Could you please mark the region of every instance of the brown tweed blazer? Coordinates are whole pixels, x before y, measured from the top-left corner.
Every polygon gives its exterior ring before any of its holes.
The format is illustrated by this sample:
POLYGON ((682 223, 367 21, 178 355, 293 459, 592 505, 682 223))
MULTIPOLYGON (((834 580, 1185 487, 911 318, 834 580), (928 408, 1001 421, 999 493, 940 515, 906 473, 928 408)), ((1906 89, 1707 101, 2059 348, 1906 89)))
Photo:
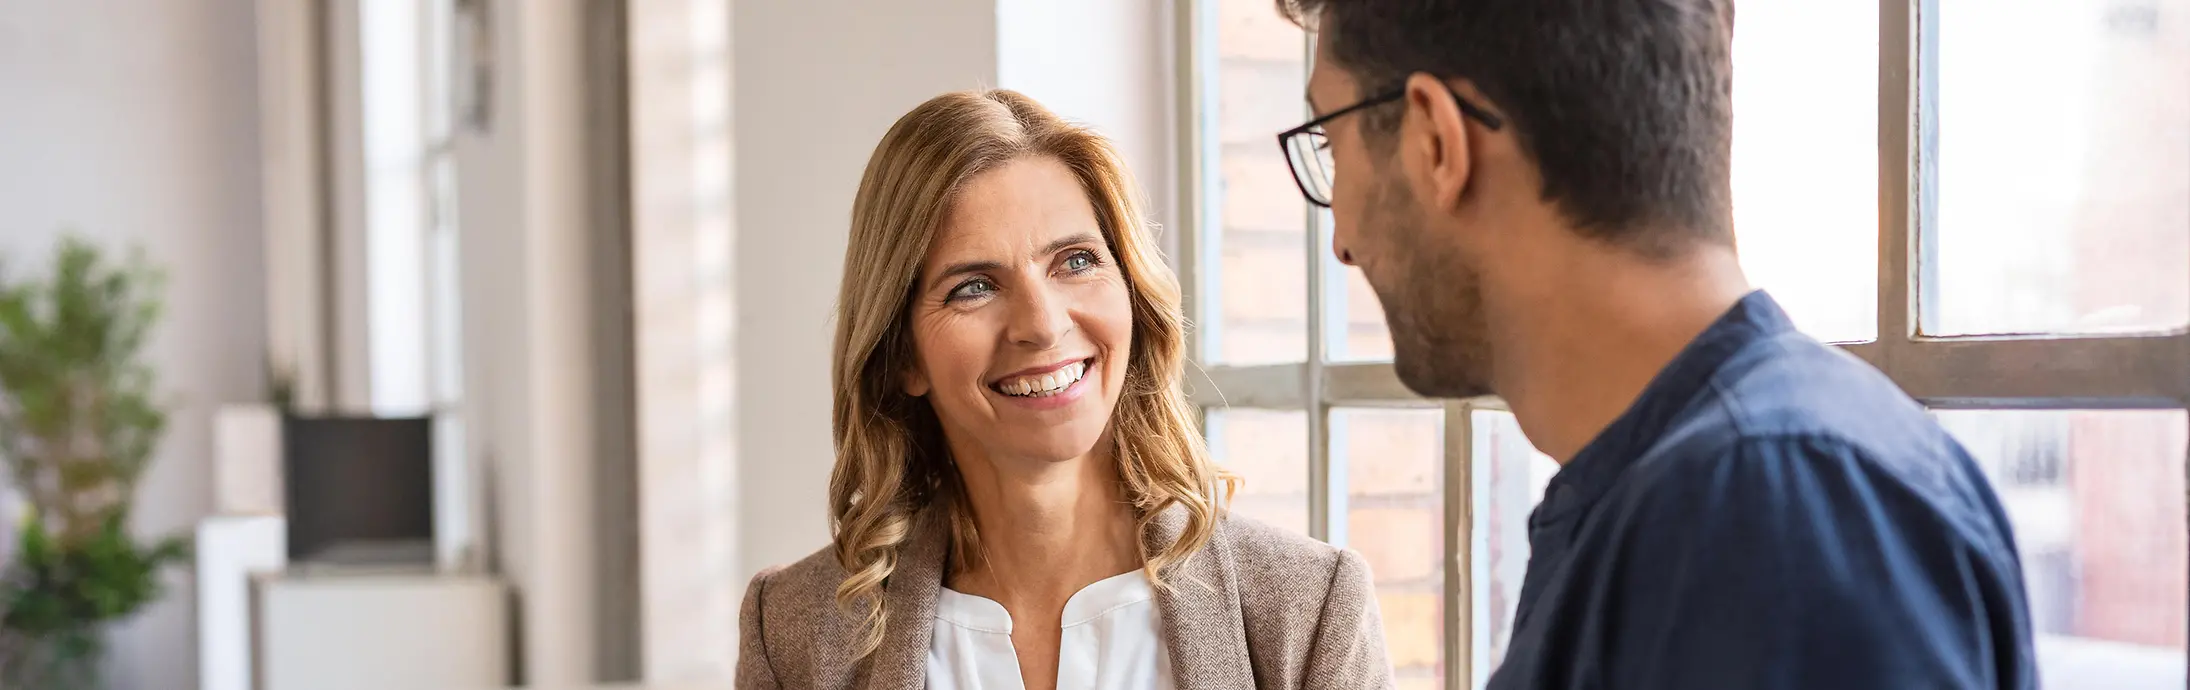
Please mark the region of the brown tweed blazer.
MULTIPOLYGON (((1390 688, 1393 682, 1368 566, 1360 555, 1235 515, 1221 520, 1209 543, 1186 562, 1167 568, 1156 602, 1177 689, 1181 690, 1390 688)), ((742 602, 737 687, 744 690, 870 688, 912 690, 923 688, 937 595, 943 579, 949 540, 938 510, 918 516, 883 595, 889 616, 885 639, 875 654, 856 663, 851 659, 858 621, 838 610, 834 591, 847 575, 827 548, 791 565, 767 569, 753 579, 742 602)), ((1184 529, 1184 511, 1176 508, 1159 515, 1144 538, 1152 550, 1171 544, 1184 529)))

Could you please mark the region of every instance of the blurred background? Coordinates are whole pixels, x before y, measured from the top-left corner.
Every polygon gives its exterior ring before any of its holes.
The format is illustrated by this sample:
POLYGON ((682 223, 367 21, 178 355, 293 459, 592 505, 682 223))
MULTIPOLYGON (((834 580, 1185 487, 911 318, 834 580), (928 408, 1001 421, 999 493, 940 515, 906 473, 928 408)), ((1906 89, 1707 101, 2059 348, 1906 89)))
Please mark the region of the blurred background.
MULTIPOLYGON (((725 687, 735 662, 737 605, 750 575, 825 545, 824 486, 831 461, 827 348, 851 197, 871 146, 900 114, 937 92, 986 87, 1016 88, 1114 138, 1138 177, 1196 320, 1192 390, 1217 457, 1248 479, 1236 510, 1363 552, 1370 559, 1402 688, 1477 688, 1496 666, 1527 557, 1525 518, 1557 465, 1534 453, 1498 400, 1424 401, 1396 384, 1380 308, 1359 275, 1328 257, 1328 224, 1294 190, 1273 135, 1303 121, 1308 37, 1260 0, 0 0, 0 459, 0 687, 259 688, 725 687)), ((1987 469, 2015 521, 2050 688, 2182 688, 2190 661, 2190 512, 2184 508, 2190 314, 2190 0, 1740 0, 1736 53, 1736 217, 1744 265, 1812 333, 1873 362, 1930 405, 1987 469)))

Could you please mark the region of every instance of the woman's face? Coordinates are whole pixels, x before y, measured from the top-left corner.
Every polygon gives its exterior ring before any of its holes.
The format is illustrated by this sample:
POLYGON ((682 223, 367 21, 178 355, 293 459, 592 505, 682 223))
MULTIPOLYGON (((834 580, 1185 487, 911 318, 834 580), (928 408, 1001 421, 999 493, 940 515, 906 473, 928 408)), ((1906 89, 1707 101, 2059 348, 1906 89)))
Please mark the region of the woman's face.
POLYGON ((1108 246, 1088 196, 1070 170, 1054 158, 1028 156, 973 178, 954 200, 923 263, 909 319, 918 365, 906 376, 906 393, 929 400, 956 454, 980 453, 996 464, 1026 459, 1053 463, 1081 457, 1106 439, 1110 418, 1124 384, 1133 326, 1129 287, 1108 246))

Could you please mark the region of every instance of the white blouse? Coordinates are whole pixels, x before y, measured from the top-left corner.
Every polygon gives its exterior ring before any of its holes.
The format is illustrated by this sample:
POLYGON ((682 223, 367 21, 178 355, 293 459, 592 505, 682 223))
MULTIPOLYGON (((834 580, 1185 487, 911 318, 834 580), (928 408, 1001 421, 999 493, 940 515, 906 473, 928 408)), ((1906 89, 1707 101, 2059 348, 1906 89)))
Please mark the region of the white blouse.
MULTIPOLYGON (((1094 582, 1070 597, 1063 610, 1057 690, 1172 690, 1173 684, 1152 587, 1140 570, 1094 582)), ((939 592, 927 665, 928 689, 1025 690, 1011 637, 1012 621, 1005 607, 993 600, 944 588, 939 592)))

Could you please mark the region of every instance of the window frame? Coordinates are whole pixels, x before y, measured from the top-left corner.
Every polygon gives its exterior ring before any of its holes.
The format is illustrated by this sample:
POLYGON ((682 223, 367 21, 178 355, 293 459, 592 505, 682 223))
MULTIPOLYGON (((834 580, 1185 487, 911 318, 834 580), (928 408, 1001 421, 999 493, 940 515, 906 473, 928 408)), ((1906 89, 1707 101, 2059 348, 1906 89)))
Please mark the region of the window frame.
MULTIPOLYGON (((1934 256, 1938 182, 1939 0, 1879 0, 1877 339, 1838 346, 1880 370, 1912 397, 1932 409, 2168 410, 2190 408, 2190 328, 2147 334, 1928 337, 1922 329, 1926 306, 1937 305, 1937 286, 1927 280, 1922 257, 1934 256)), ((1307 443, 1310 535, 1343 546, 1344 466, 1334 467, 1328 441, 1332 409, 1340 407, 1434 407, 1444 409, 1444 558, 1443 666, 1448 689, 1472 688, 1477 681, 1472 540, 1474 411, 1508 409, 1499 399, 1432 400, 1416 395, 1399 382, 1390 362, 1328 361, 1330 318, 1344 307, 1342 267, 1327 255, 1325 212, 1303 202, 1308 217, 1307 360, 1280 364, 1226 365, 1211 360, 1200 329, 1189 332, 1188 392, 1200 413, 1231 407, 1306 411, 1311 421, 1307 443)), ((1176 2, 1177 112, 1180 218, 1176 262, 1191 323, 1214 324, 1220 320, 1210 299, 1220 270, 1200 249, 1223 228, 1216 171, 1216 0, 1176 2)))

